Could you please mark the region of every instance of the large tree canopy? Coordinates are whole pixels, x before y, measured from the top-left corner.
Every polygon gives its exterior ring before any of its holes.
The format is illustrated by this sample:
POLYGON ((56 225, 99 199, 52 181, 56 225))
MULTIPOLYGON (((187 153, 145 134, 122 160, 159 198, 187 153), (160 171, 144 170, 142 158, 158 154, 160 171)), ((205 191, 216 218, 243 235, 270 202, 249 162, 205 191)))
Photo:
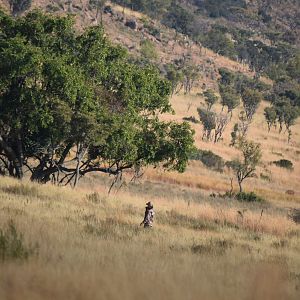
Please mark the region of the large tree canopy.
POLYGON ((78 36, 75 32, 71 17, 53 17, 35 10, 24 17, 14 19, 0 12, 0 172, 21 178, 25 168, 30 170, 32 179, 41 182, 52 180, 59 183, 78 182, 78 179, 87 173, 95 171, 118 175, 125 169, 136 169, 148 165, 161 165, 165 168, 183 172, 187 164, 189 153, 193 147, 193 132, 187 123, 180 124, 160 121, 159 114, 172 111, 169 101, 171 89, 169 82, 161 78, 158 70, 150 66, 142 68, 129 62, 124 49, 111 44, 100 27, 90 28, 78 36))

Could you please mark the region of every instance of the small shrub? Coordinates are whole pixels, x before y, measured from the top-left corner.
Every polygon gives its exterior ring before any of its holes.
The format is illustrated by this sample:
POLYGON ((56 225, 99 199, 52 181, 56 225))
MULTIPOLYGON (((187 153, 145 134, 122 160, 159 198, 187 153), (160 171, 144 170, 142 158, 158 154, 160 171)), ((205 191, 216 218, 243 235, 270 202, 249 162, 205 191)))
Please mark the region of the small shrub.
POLYGON ((14 14, 12 15, 17 15, 25 11, 30 8, 32 0, 9 0, 10 8, 11 6, 11 12, 14 14))
POLYGON ((154 43, 153 43, 149 40, 145 40, 141 42, 141 46, 140 51, 143 58, 147 60, 155 60, 158 58, 158 54, 154 43))
POLYGON ((289 170, 293 170, 293 164, 290 160, 282 159, 281 160, 275 161, 273 161, 273 165, 274 164, 279 167, 288 169, 289 170))
POLYGON ((160 30, 153 25, 149 22, 146 20, 142 20, 143 24, 144 24, 144 28, 148 31, 149 34, 155 37, 159 37, 160 35, 160 30))
POLYGON ((282 157, 283 157, 283 154, 279 152, 272 152, 272 154, 282 157))
POLYGON ((237 194, 236 197, 237 200, 243 202, 264 202, 264 199, 257 195, 253 192, 247 193, 245 192, 241 192, 237 194))
POLYGON ((197 124, 201 122, 194 117, 195 116, 191 116, 189 117, 184 117, 183 120, 186 121, 197 124))
POLYGON ((195 151, 190 157, 191 160, 198 160, 202 162, 205 166, 209 168, 222 173, 225 165, 225 161, 219 156, 215 154, 212 151, 202 150, 199 149, 195 151))
POLYGON ((26 260, 29 256, 35 252, 33 248, 25 246, 24 243, 23 239, 23 235, 19 233, 18 232, 12 220, 8 224, 7 228, 3 230, 1 228, 0 231, 0 261, 13 260, 15 259, 20 260, 26 260))
POLYGON ((285 193, 288 195, 294 196, 295 195, 295 191, 293 190, 287 190, 285 193))

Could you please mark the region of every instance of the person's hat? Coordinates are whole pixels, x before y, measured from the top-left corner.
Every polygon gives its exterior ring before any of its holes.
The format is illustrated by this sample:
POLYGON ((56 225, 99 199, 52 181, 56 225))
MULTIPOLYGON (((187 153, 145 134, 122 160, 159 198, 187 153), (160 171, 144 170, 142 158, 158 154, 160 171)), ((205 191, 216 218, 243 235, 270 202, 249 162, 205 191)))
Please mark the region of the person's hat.
POLYGON ((146 207, 151 208, 153 208, 153 206, 151 202, 150 201, 146 203, 146 207))

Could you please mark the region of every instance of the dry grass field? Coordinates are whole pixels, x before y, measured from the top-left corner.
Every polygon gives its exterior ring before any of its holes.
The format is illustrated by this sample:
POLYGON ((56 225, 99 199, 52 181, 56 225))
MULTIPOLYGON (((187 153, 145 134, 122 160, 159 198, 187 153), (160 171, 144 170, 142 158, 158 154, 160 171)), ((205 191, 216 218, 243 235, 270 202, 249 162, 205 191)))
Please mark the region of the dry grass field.
MULTIPOLYGON (((244 186, 246 192, 253 191, 266 200, 261 203, 246 203, 218 197, 230 189, 230 178, 234 176, 227 170, 221 173, 208 169, 200 161, 191 161, 185 173, 181 174, 150 168, 146 169, 143 177, 136 182, 130 182, 130 174, 126 175, 121 189, 116 188, 108 195, 111 178, 99 175, 90 175, 81 182, 76 190, 48 185, 41 186, 29 182, 0 177, 0 300, 39 299, 76 300, 103 299, 157 299, 187 300, 194 299, 259 299, 300 299, 300 227, 288 216, 293 209, 300 209, 300 119, 293 128, 292 142, 287 144, 287 134, 280 134, 273 128, 269 134, 263 112, 268 103, 262 102, 250 127, 248 138, 261 144, 263 153, 262 162, 257 171, 257 177, 246 180, 244 186), (143 216, 146 201, 154 201, 156 215, 154 229, 146 230, 139 226, 143 216), (294 167, 292 171, 277 167, 272 162, 280 159, 292 160, 294 167), (214 192, 217 197, 209 197, 214 192)), ((176 114, 163 116, 164 120, 182 121, 184 117, 198 117, 197 108, 203 104, 203 98, 196 95, 203 83, 214 89, 217 85, 216 77, 218 67, 224 67, 252 76, 249 68, 194 44, 188 48, 178 42, 172 45, 173 32, 161 26, 163 42, 154 41, 161 63, 166 63, 185 54, 192 53, 194 64, 203 65, 206 69, 195 91, 190 95, 177 95, 170 99, 176 114)), ((234 113, 221 141, 217 144, 202 141, 202 125, 190 123, 195 131, 195 144, 197 148, 213 151, 225 160, 231 160, 240 155, 235 148, 229 147, 231 131, 238 118, 240 106, 234 113)), ((144 32, 130 30, 121 22, 112 21, 110 16, 104 15, 104 26, 110 39, 131 49, 131 54, 137 54, 142 38, 152 38, 144 32)), ((77 13, 78 27, 91 26, 94 12, 84 9, 77 13)), ((140 22, 146 16, 125 9, 125 18, 135 18, 140 22)), ((33 0, 33 7, 46 7, 49 1, 33 0)), ((73 3, 87 7, 87 0, 78 0, 73 3)), ((7 1, 0 1, 0 7, 7 7, 7 1)), ((119 6, 113 5, 114 10, 124 13, 119 6)), ((222 108, 217 105, 214 109, 219 112, 222 108)), ((236 181, 233 186, 237 190, 236 181)))
POLYGON ((37 185, 0 177, 0 299, 79 299, 265 299, 299 299, 300 279, 300 230, 286 215, 284 211, 273 206, 249 205, 232 202, 211 201, 205 195, 189 193, 191 203, 182 197, 179 188, 165 185, 157 187, 146 182, 141 186, 134 184, 115 196, 107 196, 104 184, 95 186, 95 178, 90 178, 75 191, 71 189, 37 185), (156 197, 155 207, 156 215, 154 228, 148 231, 138 226, 143 216, 144 203, 157 194, 156 188, 161 190, 160 196, 156 197), (8 230, 11 221, 18 232, 15 235, 8 230), (242 211, 243 217, 237 212, 238 208, 242 211), (6 245, 2 240, 6 235, 6 245), (261 216, 261 208, 265 210, 261 216), (172 197, 172 193, 179 195, 172 197))

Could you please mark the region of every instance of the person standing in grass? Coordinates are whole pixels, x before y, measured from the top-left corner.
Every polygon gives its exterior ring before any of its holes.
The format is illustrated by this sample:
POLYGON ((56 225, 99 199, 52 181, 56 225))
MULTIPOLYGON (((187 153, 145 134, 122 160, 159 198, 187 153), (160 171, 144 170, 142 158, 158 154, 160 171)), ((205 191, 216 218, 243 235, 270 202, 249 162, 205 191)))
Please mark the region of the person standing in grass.
POLYGON ((147 202, 146 205, 146 207, 144 219, 139 226, 144 225, 144 228, 151 228, 153 225, 154 212, 152 203, 151 202, 147 202))

